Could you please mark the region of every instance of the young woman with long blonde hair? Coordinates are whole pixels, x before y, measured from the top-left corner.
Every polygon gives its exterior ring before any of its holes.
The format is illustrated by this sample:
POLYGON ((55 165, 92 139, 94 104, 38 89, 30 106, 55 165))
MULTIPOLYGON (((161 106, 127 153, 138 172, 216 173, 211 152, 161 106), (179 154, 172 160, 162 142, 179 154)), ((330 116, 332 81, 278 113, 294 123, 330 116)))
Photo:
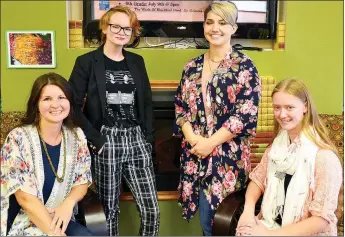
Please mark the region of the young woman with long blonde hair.
POLYGON ((337 219, 335 213, 337 207, 339 191, 342 181, 342 167, 338 158, 337 150, 328 137, 326 129, 319 117, 308 90, 303 82, 295 79, 287 79, 278 83, 272 93, 272 98, 275 121, 276 136, 272 144, 266 151, 261 161, 250 175, 251 181, 246 192, 244 212, 240 218, 237 229, 237 235, 271 236, 314 235, 328 235, 333 236, 337 235, 337 219), (263 200, 259 217, 254 216, 255 203, 263 193, 263 200))

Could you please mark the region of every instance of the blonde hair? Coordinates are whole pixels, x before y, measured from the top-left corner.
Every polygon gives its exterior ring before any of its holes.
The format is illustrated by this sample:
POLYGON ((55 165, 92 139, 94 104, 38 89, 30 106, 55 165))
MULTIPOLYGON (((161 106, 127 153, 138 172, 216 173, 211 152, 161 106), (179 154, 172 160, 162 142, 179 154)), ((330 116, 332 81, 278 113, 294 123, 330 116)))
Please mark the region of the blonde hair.
POLYGON ((235 26, 237 21, 238 15, 238 11, 237 7, 233 2, 227 1, 214 1, 205 9, 204 14, 204 20, 205 22, 207 18, 207 14, 211 11, 213 12, 220 17, 225 21, 232 26, 235 26))
POLYGON ((106 41, 106 34, 103 33, 103 30, 106 30, 109 25, 108 26, 111 16, 112 18, 112 15, 118 12, 120 12, 124 13, 129 16, 130 20, 130 27, 133 27, 133 32, 130 39, 129 43, 133 42, 135 38, 139 36, 141 31, 140 23, 134 11, 133 11, 128 7, 123 5, 119 5, 117 6, 112 8, 107 11, 101 18, 99 22, 99 29, 102 30, 102 34, 101 39, 104 44, 106 41))
MULTIPOLYGON (((284 92, 294 96, 300 99, 307 107, 307 111, 304 115, 302 122, 302 131, 304 131, 307 137, 315 143, 319 148, 331 150, 339 155, 337 150, 335 146, 331 141, 328 135, 328 131, 327 129, 318 115, 310 94, 306 86, 302 81, 292 78, 280 81, 275 87, 272 92, 272 97, 277 92, 284 92), (314 134, 314 130, 318 134, 320 138, 318 140, 314 134)), ((275 117, 274 119, 274 131, 276 136, 280 132, 280 126, 275 117)))

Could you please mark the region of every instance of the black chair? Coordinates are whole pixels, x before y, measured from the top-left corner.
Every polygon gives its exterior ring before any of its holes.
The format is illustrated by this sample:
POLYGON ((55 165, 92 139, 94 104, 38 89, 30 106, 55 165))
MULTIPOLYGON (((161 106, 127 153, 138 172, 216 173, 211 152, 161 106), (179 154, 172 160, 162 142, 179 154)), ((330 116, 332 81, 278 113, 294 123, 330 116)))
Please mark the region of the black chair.
POLYGON ((95 193, 94 189, 90 188, 89 188, 87 193, 83 199, 78 203, 78 213, 76 216, 76 221, 85 226, 96 236, 107 236, 109 235, 106 227, 106 218, 104 212, 103 206, 101 202, 98 198, 96 193, 95 193))
MULTIPOLYGON (((212 230, 212 234, 216 236, 235 236, 236 232, 236 228, 240 217, 244 209, 245 195, 246 189, 239 191, 235 192, 226 197, 219 206, 215 214, 213 226, 212 230)), ((260 211, 262 199, 262 195, 261 197, 257 202, 255 208, 255 215, 257 215, 260 211)))

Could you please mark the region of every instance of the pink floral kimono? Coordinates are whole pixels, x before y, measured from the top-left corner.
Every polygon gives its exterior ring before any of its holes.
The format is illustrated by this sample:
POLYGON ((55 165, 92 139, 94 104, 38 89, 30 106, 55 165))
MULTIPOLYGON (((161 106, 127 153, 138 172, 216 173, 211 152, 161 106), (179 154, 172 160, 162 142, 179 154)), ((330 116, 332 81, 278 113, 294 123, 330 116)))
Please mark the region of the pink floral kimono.
POLYGON ((181 151, 181 157, 180 182, 179 186, 180 194, 179 203, 183 209, 182 217, 189 221, 195 214, 198 208, 200 187, 204 191, 206 198, 210 204, 213 214, 226 196, 233 192, 244 188, 250 171, 250 138, 256 135, 258 107, 261 90, 260 78, 253 62, 244 54, 234 49, 233 52, 228 52, 207 83, 204 103, 202 92, 202 71, 204 64, 204 54, 189 61, 185 66, 180 83, 175 94, 175 111, 174 136, 182 136, 181 151), (223 127, 233 134, 234 138, 217 146, 207 158, 199 160, 197 156, 190 153, 191 145, 183 138, 182 128, 187 121, 191 124, 194 133, 206 137, 211 136, 223 127))

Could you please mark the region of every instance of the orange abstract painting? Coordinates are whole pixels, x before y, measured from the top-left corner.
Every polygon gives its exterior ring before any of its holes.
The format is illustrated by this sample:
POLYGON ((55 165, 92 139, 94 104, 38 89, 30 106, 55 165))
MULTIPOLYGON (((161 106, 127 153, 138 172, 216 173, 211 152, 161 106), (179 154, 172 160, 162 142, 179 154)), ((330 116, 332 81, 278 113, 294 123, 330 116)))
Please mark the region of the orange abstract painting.
POLYGON ((21 32, 7 32, 8 61, 8 68, 31 68, 55 68, 54 36, 54 32, 50 31, 42 32, 44 31, 36 32, 21 32))

